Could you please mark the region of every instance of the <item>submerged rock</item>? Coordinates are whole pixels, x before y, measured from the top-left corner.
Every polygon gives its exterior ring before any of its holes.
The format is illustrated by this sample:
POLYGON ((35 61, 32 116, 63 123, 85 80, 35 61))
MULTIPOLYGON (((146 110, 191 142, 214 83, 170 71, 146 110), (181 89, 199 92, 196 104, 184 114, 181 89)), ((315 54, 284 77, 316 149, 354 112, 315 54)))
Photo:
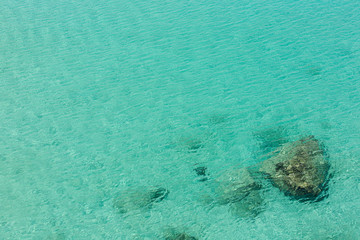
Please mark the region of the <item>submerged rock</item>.
POLYGON ((172 229, 169 229, 165 232, 164 237, 165 240, 196 240, 199 239, 195 237, 188 234, 188 233, 176 230, 177 229, 170 228, 172 229))
POLYGON ((329 165, 324 156, 324 154, 318 140, 313 137, 315 136, 307 136, 297 141, 285 144, 277 150, 278 152, 276 155, 264 161, 260 169, 260 171, 267 174, 271 179, 274 185, 287 194, 295 197, 306 198, 314 198, 318 197, 325 187, 326 180, 328 173, 329 165))
POLYGON ((166 240, 196 240, 198 239, 185 233, 178 233, 170 236, 165 237, 166 240))
POLYGON ((194 170, 198 176, 206 176, 206 172, 207 168, 202 166, 198 167, 197 166, 194 170))
POLYGON ((113 206, 121 213, 125 213, 133 210, 146 209, 151 208, 154 203, 159 202, 165 199, 169 195, 169 190, 161 187, 153 187, 147 188, 143 187, 123 192, 120 196, 114 200, 113 206))
POLYGON ((231 212, 238 216, 245 217, 255 217, 262 211, 262 207, 263 199, 260 192, 261 188, 261 184, 252 176, 248 169, 244 168, 229 171, 224 174, 217 179, 218 185, 217 192, 219 204, 226 204, 230 206, 231 212))
POLYGON ((199 181, 203 182, 208 180, 207 167, 201 166, 195 168, 193 169, 196 173, 198 177, 199 175, 199 181))

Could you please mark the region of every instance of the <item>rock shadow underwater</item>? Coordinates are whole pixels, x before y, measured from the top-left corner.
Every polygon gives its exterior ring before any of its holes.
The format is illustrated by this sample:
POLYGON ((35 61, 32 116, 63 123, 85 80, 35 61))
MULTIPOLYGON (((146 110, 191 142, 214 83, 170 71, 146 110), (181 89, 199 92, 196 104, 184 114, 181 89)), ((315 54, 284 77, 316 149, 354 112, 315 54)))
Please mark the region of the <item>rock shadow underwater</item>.
POLYGON ((145 211, 151 209, 153 205, 162 201, 167 198, 170 192, 168 189, 161 187, 139 187, 122 192, 118 197, 113 200, 113 206, 118 212, 123 214, 131 212, 137 210, 141 210, 145 211))
POLYGON ((191 136, 187 137, 182 137, 179 141, 180 146, 181 146, 189 152, 192 153, 198 152, 197 151, 204 147, 205 143, 205 141, 199 137, 191 136))
POLYGON ((183 230, 173 228, 169 228, 165 230, 163 234, 163 239, 166 240, 196 240, 200 239, 183 230))

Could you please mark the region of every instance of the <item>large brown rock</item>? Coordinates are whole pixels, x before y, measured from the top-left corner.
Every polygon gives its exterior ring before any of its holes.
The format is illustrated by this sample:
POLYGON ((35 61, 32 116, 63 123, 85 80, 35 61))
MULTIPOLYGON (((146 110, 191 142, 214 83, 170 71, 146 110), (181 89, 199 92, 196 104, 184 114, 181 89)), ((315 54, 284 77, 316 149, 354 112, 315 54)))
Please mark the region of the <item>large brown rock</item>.
POLYGON ((324 156, 324 154, 318 140, 313 137, 315 136, 307 136, 297 141, 285 144, 274 152, 278 152, 276 155, 264 161, 260 169, 260 171, 267 174, 271 179, 274 185, 287 194, 296 197, 315 198, 320 195, 324 188, 329 168, 329 165, 324 156))

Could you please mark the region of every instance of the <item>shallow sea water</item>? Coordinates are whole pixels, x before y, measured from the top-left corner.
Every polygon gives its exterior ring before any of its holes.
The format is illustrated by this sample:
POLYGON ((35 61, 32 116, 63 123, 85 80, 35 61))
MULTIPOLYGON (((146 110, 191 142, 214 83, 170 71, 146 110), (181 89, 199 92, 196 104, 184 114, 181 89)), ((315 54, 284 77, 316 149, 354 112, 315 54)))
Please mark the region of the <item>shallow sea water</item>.
POLYGON ((0 7, 0 239, 161 239, 169 227, 202 239, 360 239, 360 107, 360 1, 282 1, 186 0, 144 1, 134 0, 34 1, 2 0, 0 7), (228 169, 259 164, 264 153, 258 133, 271 129, 282 129, 290 141, 305 135, 314 135, 326 145, 333 175, 329 183, 328 197, 318 203, 302 202, 291 199, 269 184, 264 192, 265 205, 263 211, 253 219, 236 217, 224 206, 206 204, 202 197, 211 187, 211 181, 228 169), (113 202, 120 192, 138 186, 163 186, 171 191, 167 198, 147 211, 134 211, 124 215, 114 211, 113 202), (206 166, 210 180, 201 183, 193 169, 197 166, 206 166))

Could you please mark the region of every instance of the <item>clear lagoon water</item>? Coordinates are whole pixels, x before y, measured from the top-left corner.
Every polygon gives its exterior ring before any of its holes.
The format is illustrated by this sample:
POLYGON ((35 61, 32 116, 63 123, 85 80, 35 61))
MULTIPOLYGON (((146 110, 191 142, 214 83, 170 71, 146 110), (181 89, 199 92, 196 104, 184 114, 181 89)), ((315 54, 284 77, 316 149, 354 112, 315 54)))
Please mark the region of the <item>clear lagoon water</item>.
POLYGON ((325 1, 193 0, 166 1, 91 0, 35 1, 2 0, 0 7, 0 239, 161 239, 168 228, 184 231, 199 239, 360 239, 360 1, 325 1), (297 140, 300 136, 313 135, 326 146, 332 171, 327 198, 318 202, 302 202, 289 198, 270 184, 265 186, 263 211, 252 219, 233 216, 226 206, 207 204, 202 197, 211 187, 211 182, 228 169, 252 166, 261 162, 263 153, 260 135, 270 129, 282 129, 288 140, 297 140), (169 196, 149 209, 121 214, 114 209, 113 202, 120 193, 139 186, 162 186, 170 191, 169 196), (200 182, 193 168, 206 165, 209 181, 200 182))

